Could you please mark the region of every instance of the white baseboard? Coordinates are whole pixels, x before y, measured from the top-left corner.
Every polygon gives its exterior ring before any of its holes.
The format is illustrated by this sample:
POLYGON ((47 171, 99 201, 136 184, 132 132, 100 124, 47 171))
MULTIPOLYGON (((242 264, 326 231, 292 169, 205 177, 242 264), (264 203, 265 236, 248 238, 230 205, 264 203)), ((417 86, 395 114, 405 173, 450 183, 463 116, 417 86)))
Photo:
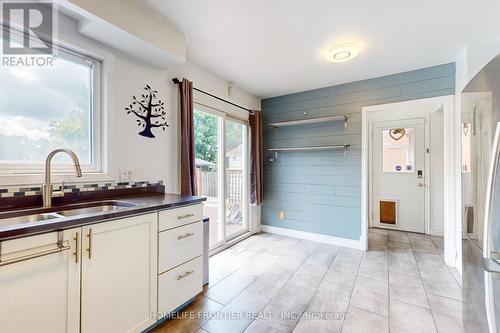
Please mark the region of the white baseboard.
POLYGON ((435 236, 444 237, 444 230, 440 229, 431 229, 430 234, 430 235, 435 236))
POLYGON ((362 246, 361 241, 321 234, 313 233, 291 229, 277 227, 265 225, 261 225, 260 228, 262 232, 272 233, 275 234, 309 240, 324 243, 336 245, 361 250, 362 246))

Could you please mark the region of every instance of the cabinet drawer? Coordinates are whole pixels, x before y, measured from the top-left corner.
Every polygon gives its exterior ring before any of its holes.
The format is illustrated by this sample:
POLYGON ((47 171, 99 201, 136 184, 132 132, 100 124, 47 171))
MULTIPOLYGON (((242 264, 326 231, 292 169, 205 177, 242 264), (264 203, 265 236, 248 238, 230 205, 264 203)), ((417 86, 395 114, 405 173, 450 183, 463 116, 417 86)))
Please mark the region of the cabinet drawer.
POLYGON ((197 204, 199 205, 194 205, 173 209, 161 211, 159 213, 159 231, 167 230, 173 228, 177 227, 202 220, 202 204, 197 204))
POLYGON ((159 275, 158 288, 158 311, 161 312, 169 313, 195 296, 202 291, 202 272, 203 266, 201 256, 184 264, 164 273, 159 275))
POLYGON ((202 222, 196 222, 191 224, 161 232, 159 234, 159 272, 161 273, 201 255, 203 250, 203 227, 202 222))

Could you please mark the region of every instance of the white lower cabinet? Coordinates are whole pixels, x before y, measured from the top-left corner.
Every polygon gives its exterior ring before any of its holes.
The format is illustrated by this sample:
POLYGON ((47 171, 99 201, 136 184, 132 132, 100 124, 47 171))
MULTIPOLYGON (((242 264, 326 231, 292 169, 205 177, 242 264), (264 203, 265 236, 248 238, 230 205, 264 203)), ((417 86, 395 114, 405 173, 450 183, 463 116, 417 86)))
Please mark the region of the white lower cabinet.
POLYGON ((77 333, 79 329, 80 307, 80 264, 76 260, 76 242, 75 237, 81 229, 70 229, 60 233, 54 232, 7 241, 1 242, 0 283, 0 332, 19 333, 31 332, 48 333, 62 333, 66 332, 77 333))
POLYGON ((81 333, 140 332, 155 322, 155 313, 157 309, 157 282, 155 278, 157 274, 157 214, 148 214, 84 227, 82 239, 83 246, 82 259, 81 314, 81 333))
POLYGON ((0 332, 19 333, 33 332, 46 333, 132 333, 141 332, 156 322, 157 312, 171 312, 202 291, 202 243, 201 204, 110 221, 82 227, 0 242, 0 332), (159 234, 159 225, 169 226, 159 234), (157 271, 159 263, 163 271, 157 271), (187 225, 184 220, 193 221, 187 225))
POLYGON ((169 313, 185 303, 202 291, 202 281, 203 275, 202 270, 203 268, 202 257, 200 256, 182 265, 172 269, 160 275, 158 279, 158 292, 159 296, 158 311, 161 313, 169 313))
POLYGON ((203 288, 203 234, 202 213, 202 206, 198 204, 175 209, 159 212, 159 264, 158 287, 158 312, 162 315, 172 312, 201 292, 203 288))

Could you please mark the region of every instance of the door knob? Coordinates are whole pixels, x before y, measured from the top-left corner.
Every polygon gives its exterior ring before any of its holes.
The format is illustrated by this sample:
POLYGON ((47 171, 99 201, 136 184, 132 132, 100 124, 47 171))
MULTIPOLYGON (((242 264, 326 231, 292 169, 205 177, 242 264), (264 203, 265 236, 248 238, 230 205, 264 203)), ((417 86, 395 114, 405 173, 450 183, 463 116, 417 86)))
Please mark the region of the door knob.
POLYGON ((424 184, 420 182, 421 183, 417 183, 418 188, 419 187, 423 187, 424 184))

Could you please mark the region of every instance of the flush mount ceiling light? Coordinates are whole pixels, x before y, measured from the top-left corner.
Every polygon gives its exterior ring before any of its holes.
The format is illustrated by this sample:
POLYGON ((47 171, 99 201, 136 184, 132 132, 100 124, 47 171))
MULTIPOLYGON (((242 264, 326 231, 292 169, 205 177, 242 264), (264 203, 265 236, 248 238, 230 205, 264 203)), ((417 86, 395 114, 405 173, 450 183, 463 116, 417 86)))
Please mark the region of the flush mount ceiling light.
POLYGON ((359 50, 356 44, 352 43, 342 43, 331 46, 326 53, 326 58, 328 62, 334 63, 338 63, 348 61, 354 58, 359 54, 359 50))

